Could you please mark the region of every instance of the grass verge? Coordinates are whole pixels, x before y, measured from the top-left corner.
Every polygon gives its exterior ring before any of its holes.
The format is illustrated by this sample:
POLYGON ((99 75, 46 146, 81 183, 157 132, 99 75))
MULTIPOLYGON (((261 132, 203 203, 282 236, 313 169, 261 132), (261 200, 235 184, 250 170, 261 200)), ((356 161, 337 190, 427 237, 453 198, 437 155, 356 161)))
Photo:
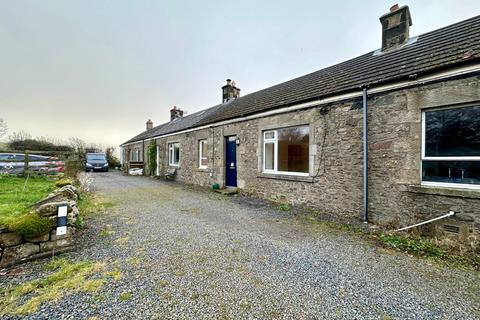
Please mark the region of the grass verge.
POLYGON ((46 265, 45 269, 53 272, 42 279, 36 279, 20 284, 8 287, 0 290, 0 315, 27 315, 37 311, 40 305, 45 302, 56 301, 68 294, 74 292, 95 292, 102 286, 105 280, 101 278, 91 278, 96 274, 102 271, 105 266, 101 263, 97 263, 89 261, 76 262, 72 262, 63 258, 54 258, 46 265))
POLYGON ((114 207, 114 203, 106 200, 97 194, 90 192, 85 192, 82 196, 77 203, 79 210, 79 215, 77 218, 77 227, 80 228, 84 227, 85 220, 95 214, 99 214, 103 213, 108 209, 114 207))
POLYGON ((34 203, 40 200, 51 192, 55 187, 55 179, 47 176, 30 176, 29 178, 7 175, 0 175, 0 227, 6 226, 18 217, 27 213, 30 211, 34 203))
POLYGON ((374 236, 382 246, 416 256, 423 257, 451 266, 463 268, 472 268, 480 272, 480 249, 462 248, 449 246, 436 243, 434 239, 408 234, 391 234, 381 233, 374 236))

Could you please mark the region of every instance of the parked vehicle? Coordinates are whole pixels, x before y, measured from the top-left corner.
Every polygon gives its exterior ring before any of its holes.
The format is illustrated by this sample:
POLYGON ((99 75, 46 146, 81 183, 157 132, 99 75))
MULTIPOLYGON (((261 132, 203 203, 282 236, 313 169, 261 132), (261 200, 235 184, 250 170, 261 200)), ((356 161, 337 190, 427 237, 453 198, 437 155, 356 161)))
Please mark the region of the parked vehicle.
MULTIPOLYGON (((51 174, 55 174, 60 172, 64 172, 65 166, 64 162, 55 157, 38 155, 32 154, 28 154, 28 166, 29 170, 36 172, 42 172, 51 174)), ((14 174, 22 173, 25 168, 25 154, 19 153, 0 153, 0 171, 5 173, 14 174)))
POLYGON ((86 156, 85 170, 88 172, 97 171, 101 171, 108 172, 109 166, 105 153, 87 153, 86 156))

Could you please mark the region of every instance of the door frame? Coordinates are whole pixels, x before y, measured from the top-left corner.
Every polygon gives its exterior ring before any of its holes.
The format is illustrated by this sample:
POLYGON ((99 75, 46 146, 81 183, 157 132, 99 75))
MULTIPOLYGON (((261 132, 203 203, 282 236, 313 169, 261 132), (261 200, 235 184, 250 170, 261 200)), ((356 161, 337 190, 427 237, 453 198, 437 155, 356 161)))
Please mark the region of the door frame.
POLYGON ((237 151, 237 147, 236 142, 237 136, 235 135, 224 136, 225 149, 224 147, 224 168, 225 172, 224 183, 225 187, 237 187, 238 185, 238 170, 237 151), (235 147, 235 186, 233 186, 227 185, 227 180, 228 168, 227 164, 228 164, 227 160, 227 156, 228 146, 229 143, 233 143, 235 147), (233 138, 233 141, 229 140, 233 138))

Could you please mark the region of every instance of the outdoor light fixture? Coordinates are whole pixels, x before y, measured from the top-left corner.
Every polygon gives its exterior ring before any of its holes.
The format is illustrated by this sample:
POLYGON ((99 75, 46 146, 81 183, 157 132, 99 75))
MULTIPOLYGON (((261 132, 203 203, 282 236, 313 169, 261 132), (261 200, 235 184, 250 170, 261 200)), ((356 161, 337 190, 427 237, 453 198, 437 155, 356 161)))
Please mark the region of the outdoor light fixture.
POLYGON ((240 144, 240 139, 238 138, 236 138, 235 142, 238 147, 240 144))

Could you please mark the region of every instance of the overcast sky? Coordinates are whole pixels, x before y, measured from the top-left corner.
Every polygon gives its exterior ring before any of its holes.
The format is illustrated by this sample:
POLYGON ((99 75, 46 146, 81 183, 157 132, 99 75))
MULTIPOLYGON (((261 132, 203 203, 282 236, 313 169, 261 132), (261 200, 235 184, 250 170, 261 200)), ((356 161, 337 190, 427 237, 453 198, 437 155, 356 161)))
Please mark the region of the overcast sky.
MULTIPOLYGON (((169 120, 169 110, 174 104, 190 113, 221 103, 221 87, 227 78, 234 79, 244 95, 379 48, 381 39, 381 26, 378 19, 395 1, 291 1, 261 1, 255 0, 223 1, 83 0, 74 1, 62 0, 0 0, 0 117, 8 123, 9 133, 22 130, 37 136, 46 136, 59 138, 78 137, 90 142, 117 146, 145 129, 145 121, 151 117, 155 125, 169 120)), ((421 34, 480 14, 480 0, 428 1, 399 2, 409 5, 413 22, 411 36, 421 34)))

